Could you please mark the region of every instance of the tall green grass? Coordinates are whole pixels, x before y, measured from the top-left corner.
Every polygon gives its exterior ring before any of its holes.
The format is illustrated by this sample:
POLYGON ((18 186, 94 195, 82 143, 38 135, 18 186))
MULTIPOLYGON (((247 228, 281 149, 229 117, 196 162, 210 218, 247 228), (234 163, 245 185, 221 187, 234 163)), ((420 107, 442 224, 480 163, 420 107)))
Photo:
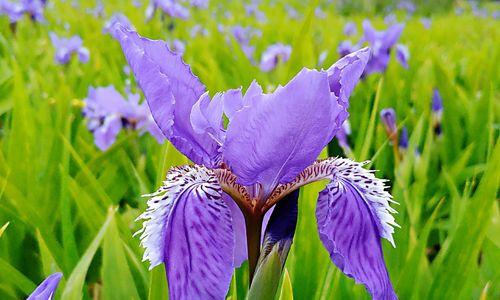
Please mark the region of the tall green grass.
MULTIPOLYGON (((12 33, 5 18, 0 20, 0 226, 9 223, 0 237, 0 299, 19 299, 29 294, 44 277, 56 271, 65 273, 56 298, 73 299, 167 299, 167 288, 163 265, 148 272, 146 263, 141 262, 142 251, 137 238, 131 236, 141 226, 133 221, 146 206, 142 195, 156 189, 169 167, 188 163, 170 144, 158 145, 153 138, 126 131, 106 153, 97 150, 81 116, 81 102, 90 86, 114 85, 123 92, 127 78, 122 70, 125 61, 117 42, 102 33, 103 20, 84 14, 85 8, 93 6, 93 1, 83 1, 77 10, 68 1, 55 3, 54 9, 47 11, 47 24, 35 24, 26 19, 18 23, 16 35, 12 33), (63 24, 69 24, 69 34, 80 34, 91 53, 90 63, 83 65, 75 61, 64 67, 54 63, 48 32, 66 33, 63 24)), ((499 128, 500 106, 499 95, 500 27, 497 20, 442 13, 433 17, 431 29, 425 29, 417 17, 408 19, 401 41, 409 46, 411 57, 408 71, 392 60, 385 74, 371 76, 359 84, 351 98, 350 118, 352 128, 351 143, 355 160, 371 159, 378 175, 389 179, 394 197, 399 203, 397 221, 402 227, 395 232, 396 249, 384 241, 384 253, 392 280, 400 299, 498 299, 500 295, 500 236, 498 201, 500 159, 499 128), (399 127, 404 124, 410 130, 410 146, 398 164, 378 117, 379 109, 390 106, 397 110, 399 127), (433 87, 438 87, 444 99, 443 132, 441 137, 434 136, 431 124, 430 101, 433 87)), ((149 23, 144 23, 144 6, 138 9, 127 1, 105 1, 106 13, 121 11, 128 16, 143 36, 164 39, 181 38, 187 41, 186 60, 212 93, 241 86, 246 88, 254 78, 268 90, 284 83, 303 67, 327 67, 337 59, 335 48, 342 39, 343 24, 352 19, 359 24, 365 15, 354 13, 345 18, 332 8, 325 19, 307 18, 309 7, 301 6, 302 20, 290 20, 280 4, 260 6, 269 19, 264 25, 245 16, 241 3, 225 1, 222 6, 233 14, 225 19, 220 9, 214 16, 207 11, 193 11, 191 20, 178 22, 171 33, 159 16, 149 23), (272 42, 293 44, 292 60, 270 73, 262 73, 247 60, 233 39, 228 42, 217 30, 217 23, 253 25, 262 30, 262 36, 252 41, 259 54, 272 42), (190 38, 189 29, 198 22, 210 31, 210 36, 190 38), (329 50, 325 64, 317 66, 317 58, 322 50, 329 50)), ((367 292, 333 266, 317 235, 314 213, 316 197, 325 184, 317 183, 301 190, 298 226, 278 298, 286 299, 369 299, 367 292)), ((245 265, 236 271, 228 297, 244 300, 248 280, 245 265)), ((381 16, 373 16, 375 26, 384 27, 381 16)), ((211 3, 211 11, 216 11, 218 3, 211 3)))

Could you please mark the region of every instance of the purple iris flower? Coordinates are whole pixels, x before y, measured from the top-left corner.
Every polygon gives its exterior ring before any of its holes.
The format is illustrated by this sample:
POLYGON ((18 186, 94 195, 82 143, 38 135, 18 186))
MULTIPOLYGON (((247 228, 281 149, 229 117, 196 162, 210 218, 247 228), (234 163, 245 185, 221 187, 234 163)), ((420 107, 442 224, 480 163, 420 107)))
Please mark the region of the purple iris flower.
POLYGON ((9 17, 10 23, 15 23, 21 19, 23 15, 28 15, 32 20, 40 22, 44 21, 44 10, 45 4, 40 0, 22 0, 15 2, 7 0, 0 0, 0 15, 6 15, 9 17))
POLYGON ((405 125, 401 130, 401 133, 399 139, 399 148, 402 149, 407 149, 409 144, 408 130, 405 125))
POLYGON ((267 20, 266 16, 258 7, 258 3, 251 3, 245 5, 245 12, 247 16, 251 17, 255 17, 256 20, 262 23, 266 22, 267 20))
POLYGON ((433 92, 431 110, 432 108, 432 120, 434 131, 434 132, 437 136, 441 136, 442 131, 441 126, 442 117, 443 109, 443 101, 439 91, 437 88, 434 88, 433 92))
POLYGON ((169 45, 170 49, 177 54, 184 54, 186 46, 184 42, 178 39, 174 39, 169 45))
POLYGON ((384 18, 384 23, 388 25, 391 25, 397 23, 397 18, 395 14, 393 13, 391 13, 387 15, 384 18))
POLYGON ((106 16, 105 15, 104 6, 102 2, 103 1, 98 0, 94 8, 89 8, 87 9, 87 13, 97 18, 106 16))
POLYGON ((283 63, 287 61, 290 57, 292 49, 291 46, 278 43, 270 46, 266 49, 262 55, 260 65, 260 69, 265 72, 268 72, 274 69, 280 62, 283 63))
POLYGON ((191 0, 190 2, 191 6, 201 9, 205 9, 208 8, 209 4, 209 0, 191 0))
POLYGON ((112 86, 95 88, 90 87, 87 99, 84 100, 86 105, 83 110, 83 114, 87 120, 87 128, 93 133, 96 146, 103 151, 107 149, 116 141, 116 137, 123 128, 128 129, 137 130, 141 134, 147 131, 161 144, 164 139, 163 135, 153 119, 146 102, 139 104, 140 95, 128 93, 128 99, 126 99, 112 86))
POLYGON ((253 55, 254 57, 255 47, 250 44, 250 40, 254 37, 259 36, 263 33, 259 30, 249 26, 245 27, 239 25, 235 25, 237 26, 232 27, 232 32, 235 39, 241 47, 242 51, 249 60, 253 62, 254 60, 253 55))
POLYGON ((358 45, 354 45, 350 42, 352 41, 347 40, 340 43, 337 49, 337 51, 341 58, 347 55, 360 49, 360 46, 358 45))
POLYGON ((115 39, 117 38, 115 32, 119 26, 124 26, 122 27, 128 28, 132 30, 136 30, 132 24, 129 20, 124 14, 120 13, 114 13, 109 20, 105 23, 103 31, 104 33, 108 33, 114 37, 115 39))
POLYGON ((408 14, 412 14, 416 11, 416 7, 414 3, 412 1, 408 0, 402 0, 404 1, 400 1, 397 6, 398 9, 405 10, 408 14))
POLYGON ((288 4, 285 4, 285 8, 290 19, 299 19, 300 17, 300 15, 298 11, 292 6, 288 4))
POLYGON ((381 110, 380 116, 383 124, 385 128, 387 134, 391 140, 393 140, 397 138, 397 137, 396 114, 394 109, 392 108, 386 108, 381 110))
POLYGON ((186 19, 190 16, 189 10, 185 7, 178 2, 180 1, 174 0, 151 0, 151 1, 146 10, 146 19, 149 20, 153 17, 157 9, 159 8, 165 13, 169 16, 173 18, 186 19))
POLYGON ((396 47, 396 58, 404 68, 408 69, 408 62, 410 55, 409 51, 407 46, 402 44, 397 44, 396 47))
POLYGON ((80 62, 85 63, 89 61, 90 54, 87 48, 83 47, 83 43, 82 39, 78 36, 74 36, 70 38, 62 38, 57 36, 54 32, 50 32, 49 34, 53 45, 56 50, 55 57, 56 62, 61 65, 66 64, 69 62, 73 54, 78 55, 80 62))
POLYGON ((190 31, 190 37, 193 38, 199 35, 203 36, 207 36, 208 34, 209 33, 207 29, 198 24, 197 24, 193 26, 190 31))
MULTIPOLYGON (((224 299, 229 287, 233 271, 247 256, 241 250, 248 249, 250 270, 254 269, 259 256, 263 215, 274 206, 287 206, 286 199, 304 185, 317 180, 329 179, 330 183, 319 195, 316 214, 320 236, 334 263, 349 276, 364 284, 375 299, 396 299, 383 258, 381 237, 393 242, 394 210, 390 207, 391 197, 385 190, 384 181, 378 179, 360 163, 341 158, 315 159, 335 135, 348 115, 349 96, 357 83, 369 58, 370 50, 366 48, 343 58, 325 71, 303 69, 287 84, 268 94, 254 81, 246 91, 235 89, 215 94, 211 99, 205 87, 178 55, 170 51, 164 41, 145 39, 134 32, 123 29, 119 38, 124 53, 146 98, 154 118, 168 140, 195 164, 172 168, 168 173, 162 187, 149 196, 148 210, 139 217, 145 221, 139 233, 145 250, 144 259, 150 261, 152 267, 164 262, 169 284, 169 296, 173 299, 224 299), (244 244, 245 231, 248 243, 244 244), (224 127, 224 119, 230 122, 224 127)), ((287 222, 287 218, 280 219, 273 215, 269 224, 287 222)))
POLYGON ((27 299, 28 300, 48 300, 52 299, 53 296, 62 277, 62 273, 54 273, 46 278, 30 295, 27 299))
POLYGON ((432 20, 431 19, 427 17, 424 17, 420 19, 421 22, 424 27, 424 28, 428 29, 430 28, 432 24, 432 20))
POLYGON ((346 36, 351 36, 356 34, 357 32, 356 24, 353 22, 349 22, 345 24, 344 29, 343 31, 346 36))
POLYGON ((372 26, 369 20, 365 20, 363 23, 363 28, 364 32, 363 41, 368 42, 372 49, 372 56, 365 70, 364 76, 374 73, 380 72, 381 73, 385 71, 389 62, 391 49, 399 38, 404 27, 404 24, 396 24, 391 26, 385 31, 376 31, 372 26))

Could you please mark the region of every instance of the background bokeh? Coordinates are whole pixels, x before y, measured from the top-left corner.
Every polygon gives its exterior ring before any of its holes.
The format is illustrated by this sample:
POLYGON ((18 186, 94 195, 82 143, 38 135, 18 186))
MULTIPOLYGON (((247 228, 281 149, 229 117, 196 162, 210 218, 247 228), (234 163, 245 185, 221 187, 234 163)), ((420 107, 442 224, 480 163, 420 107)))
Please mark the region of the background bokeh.
MULTIPOLYGON (((356 88, 350 100, 350 157, 358 161, 371 160, 370 168, 378 170, 376 176, 387 178, 397 204, 395 248, 383 241, 384 253, 391 278, 400 299, 500 299, 500 223, 497 198, 500 173, 499 119, 500 115, 500 25, 498 18, 499 2, 415 1, 415 10, 399 6, 401 1, 261 1, 257 6, 266 20, 247 15, 244 1, 211 1, 207 9, 190 8, 190 17, 185 20, 173 19, 159 12, 147 23, 145 19, 146 1, 104 0, 102 14, 95 14, 96 1, 49 1, 44 13, 45 21, 36 22, 25 16, 11 27, 8 17, 0 15, 0 226, 5 224, 0 233, 0 299, 23 299, 49 274, 60 270, 65 275, 56 295, 58 299, 166 299, 167 287, 163 267, 159 266, 150 272, 146 263, 141 262, 142 252, 138 238, 131 235, 141 226, 133 220, 145 209, 145 199, 141 195, 155 191, 169 167, 188 163, 168 142, 159 145, 151 135, 123 129, 114 145, 105 151, 98 150, 82 114, 89 88, 112 85, 123 94, 128 90, 139 92, 131 75, 124 71, 125 61, 118 42, 103 32, 104 24, 114 12, 124 13, 142 36, 171 41, 178 39, 185 43, 184 59, 212 93, 242 86, 245 90, 254 79, 269 91, 285 83, 303 67, 326 68, 338 59, 337 46, 347 38, 342 31, 347 22, 357 23, 357 34, 350 40, 357 41, 362 34, 361 22, 368 18, 377 29, 387 29, 387 15, 406 25, 399 42, 408 46, 410 56, 407 69, 397 63, 393 52, 386 73, 369 75, 356 88), (292 46, 291 58, 270 72, 264 72, 248 59, 228 28, 235 25, 250 26, 261 31, 249 41, 255 48, 255 60, 270 44, 281 43, 292 46), (49 31, 65 37, 79 35, 91 56, 85 65, 74 58, 66 65, 56 64, 49 31), (392 147, 378 113, 387 106, 396 109, 398 129, 405 125, 409 132, 409 147, 403 151, 392 147), (434 87, 439 90, 443 100, 441 134, 436 134, 431 102, 434 87), (195 24, 207 30, 206 34, 191 34, 195 24), (291 18, 288 6, 293 7, 299 16, 291 18), (425 27, 422 18, 430 18, 430 27, 425 27), (324 61, 318 61, 323 51, 324 61)), ((318 237, 314 212, 317 195, 325 183, 317 183, 301 189, 298 227, 278 297, 301 299, 369 299, 366 289, 341 273, 331 262, 318 237)), ((235 273, 228 297, 244 300, 248 278, 245 263, 235 273)), ((322 154, 345 155, 334 141, 322 154)))

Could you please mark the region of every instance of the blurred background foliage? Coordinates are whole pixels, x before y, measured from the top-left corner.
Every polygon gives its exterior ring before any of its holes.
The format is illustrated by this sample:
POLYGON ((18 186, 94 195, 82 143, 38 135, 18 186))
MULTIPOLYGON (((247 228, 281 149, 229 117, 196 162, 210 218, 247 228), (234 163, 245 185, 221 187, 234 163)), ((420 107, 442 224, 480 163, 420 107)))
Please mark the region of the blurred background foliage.
MULTIPOLYGON (((500 224, 498 205, 500 146, 498 142, 500 110, 499 91, 500 27, 497 19, 475 15, 468 2, 415 0, 417 9, 412 16, 396 7, 396 1, 343 1, 311 3, 290 2, 302 16, 292 20, 284 9, 286 1, 262 1, 259 7, 267 16, 267 23, 246 17, 242 2, 233 1, 212 1, 208 10, 191 10, 191 17, 184 21, 173 21, 158 15, 146 24, 144 15, 145 1, 138 9, 129 1, 109 0, 104 3, 106 18, 97 18, 86 12, 97 4, 90 1, 56 1, 45 11, 46 23, 35 23, 26 18, 18 22, 16 32, 10 30, 8 19, 0 16, 0 226, 5 225, 0 232, 0 299, 17 299, 25 297, 48 275, 56 271, 65 273, 56 299, 167 299, 167 289, 163 266, 149 272, 141 260, 142 250, 133 234, 141 225, 133 221, 146 207, 141 195, 156 190, 169 167, 188 163, 169 143, 160 145, 150 136, 125 131, 108 151, 102 152, 97 149, 82 117, 81 106, 90 86, 114 85, 121 92, 132 79, 123 70, 125 61, 118 43, 102 31, 103 25, 113 12, 123 12, 143 36, 167 40, 178 38, 186 42, 185 59, 212 93, 241 86, 246 89, 254 78, 268 90, 285 83, 303 67, 328 67, 339 58, 335 49, 345 37, 341 30, 348 21, 356 22, 361 36, 361 21, 368 17, 377 28, 385 28, 383 17, 390 13, 406 24, 401 40, 410 49, 409 69, 404 69, 392 59, 386 73, 370 76, 358 85, 351 99, 350 113, 352 157, 357 160, 373 160, 370 168, 378 170, 376 174, 390 180, 391 192, 399 203, 394 248, 384 241, 384 252, 391 278, 400 299, 500 299, 500 224), (278 42, 292 45, 292 59, 269 73, 263 73, 247 59, 236 42, 216 29, 218 25, 250 25, 261 30, 263 34, 251 41, 259 55, 270 44, 278 42), (54 64, 54 51, 47 34, 51 31, 68 36, 79 33, 90 52, 89 64, 81 64, 75 60, 64 66, 54 64), (379 118, 379 111, 392 106, 398 114, 398 127, 406 126, 410 133, 410 146, 397 161, 379 118), (434 87, 438 87, 443 98, 442 136, 436 136, 433 129, 430 103, 434 87), (207 36, 190 37, 190 28, 199 23, 210 32, 207 36), (432 24, 427 30, 420 21, 422 16, 431 17, 432 24), (318 4, 325 13, 325 18, 316 17, 313 12, 318 4), (324 62, 318 65, 318 57, 325 49, 328 53, 324 62)), ((287 272, 277 297, 283 299, 369 299, 364 288, 342 274, 330 261, 318 238, 314 213, 316 199, 323 182, 301 189, 299 219, 295 240, 286 265, 287 272)), ((232 299, 244 299, 248 279, 244 265, 235 274, 228 296, 232 299)), ((490 12, 500 8, 497 2, 479 3, 490 12)), ((333 154, 343 155, 332 143, 333 154)))

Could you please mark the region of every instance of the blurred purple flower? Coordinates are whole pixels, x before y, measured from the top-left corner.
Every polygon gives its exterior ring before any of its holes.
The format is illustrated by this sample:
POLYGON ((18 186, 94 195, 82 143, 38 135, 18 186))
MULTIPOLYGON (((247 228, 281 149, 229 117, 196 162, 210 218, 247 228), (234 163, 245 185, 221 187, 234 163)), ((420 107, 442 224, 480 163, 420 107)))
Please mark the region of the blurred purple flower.
POLYGON ((208 8, 209 4, 209 0, 191 0, 190 2, 191 6, 201 9, 205 9, 208 8))
POLYGON ((263 23, 267 21, 266 15, 258 8, 258 3, 252 3, 248 4, 245 4, 245 12, 247 16, 251 17, 255 17, 257 21, 263 23))
POLYGON ((324 62, 328 55, 328 51, 327 50, 324 50, 319 54, 318 61, 317 65, 319 66, 322 66, 324 62))
POLYGON ((128 93, 126 100, 112 85, 107 87, 89 88, 88 96, 84 101, 86 105, 82 111, 87 121, 87 128, 94 134, 94 141, 96 145, 100 150, 105 151, 116 141, 116 137, 123 128, 127 129, 136 130, 141 134, 147 131, 161 144, 164 139, 163 135, 152 118, 151 114, 146 102, 139 104, 140 96, 137 94, 128 93))
POLYGON ((328 16, 326 14, 320 6, 317 6, 315 9, 314 13, 316 18, 320 19, 324 19, 328 16))
POLYGON ((203 36, 207 36, 208 34, 208 30, 201 25, 199 24, 197 24, 193 26, 190 31, 190 37, 193 38, 199 35, 203 36))
POLYGON ((383 72, 385 71, 389 62, 391 50, 394 45, 398 40, 404 27, 404 24, 396 24, 391 26, 385 31, 376 31, 372 26, 369 20, 364 20, 363 25, 364 35, 362 40, 369 43, 372 51, 372 55, 365 70, 364 77, 372 73, 383 72))
POLYGON ((184 54, 186 46, 184 42, 178 39, 174 39, 173 41, 169 43, 170 50, 177 54, 184 54))
POLYGON ((403 0, 399 2, 397 6, 398 9, 405 10, 408 14, 412 14, 416 11, 416 7, 415 5, 412 1, 408 0, 403 0))
POLYGON ((347 55, 360 49, 360 46, 351 44, 351 41, 347 40, 340 43, 337 49, 337 52, 341 58, 347 55))
POLYGON ((89 8, 87 9, 87 13, 97 18, 100 17, 104 17, 105 15, 104 6, 101 0, 99 0, 96 2, 96 6, 93 8, 89 8))
POLYGON ((395 14, 393 13, 392 13, 388 14, 388 15, 384 17, 384 23, 388 25, 391 25, 397 23, 397 18, 395 14))
POLYGON ((409 66, 408 67, 408 62, 410 55, 408 48, 406 45, 398 44, 396 46, 396 58, 400 63, 403 67, 407 69, 409 66))
POLYGON ((57 36, 54 32, 50 32, 49 34, 53 45, 56 51, 55 55, 55 59, 57 63, 62 65, 67 64, 70 60, 73 54, 77 54, 79 59, 81 63, 87 63, 89 59, 90 55, 89 50, 83 46, 82 39, 76 35, 70 38, 62 38, 57 36))
POLYGON ((407 149, 409 144, 408 143, 408 139, 409 139, 408 135, 408 131, 406 127, 404 125, 401 131, 399 139, 399 148, 402 149, 407 149))
POLYGON ((357 32, 357 28, 355 23, 353 22, 349 22, 345 24, 344 29, 343 31, 346 36, 351 36, 356 34, 357 32))
POLYGON ((381 110, 380 116, 383 124, 385 128, 387 135, 390 139, 394 141, 397 137, 396 115, 395 110, 392 108, 386 108, 381 110))
POLYGON ((179 3, 181 1, 173 0, 152 0, 146 9, 146 19, 149 20, 153 17, 157 9, 161 9, 164 13, 173 18, 186 19, 190 16, 189 10, 185 7, 179 3))
POLYGON ((51 300, 57 288, 62 277, 62 273, 54 273, 46 278, 28 297, 27 300, 51 300))
POLYGON ((295 20, 300 18, 300 15, 296 9, 292 6, 288 4, 285 4, 285 8, 290 19, 295 19, 295 20))
POLYGON ((260 69, 265 72, 268 72, 274 69, 280 62, 283 63, 287 61, 290 57, 292 49, 291 46, 278 43, 270 46, 266 49, 262 55, 260 65, 260 69))
POLYGON ((114 13, 111 17, 105 24, 103 30, 104 33, 108 33, 116 39, 117 38, 116 33, 118 26, 122 26, 126 28, 131 30, 135 30, 134 26, 133 26, 129 20, 124 14, 120 13, 114 13))
POLYGON ((443 103, 442 98, 438 89, 436 88, 435 87, 433 91, 432 102, 432 111, 437 114, 441 114, 443 109, 443 103))
POLYGON ((6 15, 9 17, 10 23, 15 23, 21 19, 23 15, 28 15, 31 19, 35 21, 40 22, 44 21, 44 10, 45 4, 40 0, 22 0, 15 2, 7 0, 0 0, 0 15, 6 15))
POLYGON ((232 27, 232 32, 235 39, 241 47, 242 50, 245 55, 250 61, 254 62, 254 57, 255 47, 250 45, 250 41, 253 37, 257 37, 262 34, 259 30, 249 26, 245 27, 238 25, 232 27))
POLYGON ((430 28, 432 24, 432 20, 430 18, 424 17, 420 19, 421 22, 424 27, 424 28, 428 29, 430 28))
POLYGON ((143 227, 140 231, 142 245, 145 249, 144 259, 150 261, 152 268, 164 262, 169 284, 169 296, 173 299, 223 299, 228 291, 234 269, 247 257, 241 251, 248 247, 250 270, 254 269, 259 256, 262 226, 259 221, 273 205, 288 206, 282 201, 309 182, 326 179, 331 181, 319 195, 316 213, 320 237, 333 262, 350 277, 363 284, 375 299, 396 299, 383 258, 381 237, 393 242, 394 222, 391 196, 385 190, 384 181, 378 179, 360 163, 340 158, 315 161, 319 154, 335 135, 348 115, 349 97, 358 81, 369 58, 369 50, 365 48, 342 59, 325 71, 303 69, 285 85, 268 94, 254 81, 244 93, 238 89, 215 94, 211 99, 205 87, 178 55, 170 52, 163 41, 144 39, 133 31, 122 30, 120 40, 124 54, 145 96, 155 120, 169 141, 195 164, 172 168, 168 173, 162 187, 150 196, 147 209, 140 218, 144 220, 143 227), (246 230, 252 244, 241 240, 246 230), (245 219, 256 226, 245 228, 245 219), (223 120, 227 118, 230 123, 226 127, 223 120))

